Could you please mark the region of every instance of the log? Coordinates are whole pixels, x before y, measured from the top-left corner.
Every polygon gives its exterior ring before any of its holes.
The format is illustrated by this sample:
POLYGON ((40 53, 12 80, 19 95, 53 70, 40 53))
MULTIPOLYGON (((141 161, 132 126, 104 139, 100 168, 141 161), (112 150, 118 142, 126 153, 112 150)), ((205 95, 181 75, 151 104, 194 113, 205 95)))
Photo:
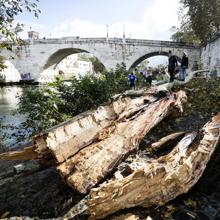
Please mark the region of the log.
POLYGON ((157 142, 152 144, 151 147, 152 149, 157 150, 161 148, 168 143, 168 142, 173 141, 182 136, 186 133, 184 132, 175 132, 177 133, 173 133, 165 137, 164 137, 157 142))
POLYGON ((137 206, 149 207, 153 205, 162 205, 175 198, 179 195, 188 192, 195 184, 199 179, 203 173, 209 160, 213 153, 220 137, 220 112, 213 119, 203 127, 202 131, 198 134, 194 132, 186 135, 169 154, 161 157, 148 163, 143 164, 143 166, 130 175, 122 179, 118 180, 117 179, 93 189, 90 192, 88 203, 90 215, 90 219, 100 219, 122 209, 137 206))
POLYGON ((115 123, 115 121, 119 120, 123 120, 124 117, 128 117, 130 114, 134 114, 138 111, 143 107, 143 102, 155 102, 158 98, 150 94, 148 94, 139 98, 133 99, 126 97, 124 98, 120 98, 109 105, 102 106, 93 111, 89 111, 72 118, 71 120, 67 121, 45 131, 37 135, 33 139, 33 144, 29 147, 25 148, 21 150, 11 151, 6 153, 0 154, 0 160, 29 160, 38 158, 46 162, 48 157, 54 157, 56 162, 61 163, 71 156, 75 154, 84 147, 97 140, 100 136, 99 134, 103 129, 108 127, 115 123))
POLYGON ((175 94, 172 94, 156 101, 145 104, 143 96, 142 99, 142 105, 138 107, 138 111, 133 108, 134 105, 129 105, 125 113, 120 115, 118 120, 111 126, 103 130, 99 135, 98 141, 89 145, 63 163, 57 166, 57 168, 66 182, 72 187, 82 193, 86 193, 115 168, 118 163, 128 154, 136 149, 144 136, 164 118, 175 110, 176 111, 182 109, 182 102, 186 101, 186 97, 185 92, 181 91, 175 94))
POLYGON ((139 107, 143 103, 143 99, 148 99, 149 102, 152 102, 156 100, 156 97, 150 96, 133 99, 127 98, 121 98, 109 105, 99 107, 97 110, 87 112, 75 117, 69 121, 65 122, 42 133, 34 137, 34 142, 36 145, 36 150, 40 155, 51 153, 54 157, 58 163, 61 163, 78 152, 81 149, 87 146, 96 140, 99 136, 98 134, 104 129, 112 125, 118 118, 120 114, 124 112, 131 113, 134 111, 138 111, 139 107))
POLYGON ((14 151, 11 151, 0 154, 0 160, 30 160, 35 159, 39 156, 38 155, 35 151, 35 146, 28 146, 30 147, 26 147, 22 149, 14 151))

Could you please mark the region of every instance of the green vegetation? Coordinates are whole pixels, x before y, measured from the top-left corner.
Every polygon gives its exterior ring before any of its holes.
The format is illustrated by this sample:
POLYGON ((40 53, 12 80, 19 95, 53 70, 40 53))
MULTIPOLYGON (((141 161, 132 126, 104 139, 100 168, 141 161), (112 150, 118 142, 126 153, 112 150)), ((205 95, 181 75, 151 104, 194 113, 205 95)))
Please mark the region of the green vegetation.
POLYGON ((179 16, 181 24, 179 28, 174 28, 175 33, 171 37, 174 41, 195 42, 205 42, 215 35, 220 29, 220 0, 179 0, 182 6, 179 12, 179 16))
MULTIPOLYGON (((22 40, 19 38, 18 33, 22 31, 24 25, 20 23, 15 21, 16 16, 17 16, 25 11, 27 11, 34 14, 35 17, 38 17, 40 11, 37 7, 36 3, 40 0, 2 0, 4 1, 0 1, 0 49, 7 48, 5 49, 12 50, 12 44, 17 45, 22 44, 22 40)), ((0 70, 4 68, 5 68, 3 59, 0 55, 0 70)))
MULTIPOLYGON (((17 143, 37 133, 53 126, 89 109, 93 109, 109 101, 114 94, 120 93, 130 88, 129 87, 126 68, 124 64, 117 65, 115 71, 105 71, 98 76, 89 74, 83 77, 77 78, 73 77, 68 83, 58 79, 54 82, 47 85, 33 88, 34 87, 27 87, 23 89, 23 94, 20 98, 19 109, 13 114, 22 114, 26 115, 26 120, 17 128, 10 126, 6 129, 11 129, 13 133, 12 137, 17 139, 17 143)), ((1 129, 5 128, 3 125, 1 129)))
POLYGON ((40 11, 41 10, 37 9, 37 5, 36 2, 38 2, 38 0, 34 1, 20 0, 12 0, 14 1, 9 0, 5 0, 0 2, 1 17, 0 18, 0 39, 5 41, 4 42, 0 44, 0 48, 2 48, 6 47, 7 49, 11 49, 11 45, 7 41, 18 44, 20 40, 18 37, 18 33, 22 30, 23 25, 19 23, 15 23, 15 17, 22 13, 26 10, 31 13, 34 13, 35 18, 36 16, 37 18, 40 11))
POLYGON ((36 16, 37 18, 40 11, 37 7, 36 1, 37 3, 38 1, 39 0, 34 0, 30 1, 26 0, 5 0, 0 2, 0 10, 1 14, 0 19, 0 40, 3 41, 0 45, 0 49, 2 48, 6 48, 11 50, 11 46, 10 41, 14 44, 18 44, 20 41, 18 34, 22 29, 23 25, 20 23, 15 21, 16 16, 17 16, 25 11, 25 10, 29 12, 34 14, 35 18, 36 16))
POLYGON ((93 65, 94 72, 97 73, 101 73, 105 71, 105 68, 103 64, 95 57, 91 57, 90 59, 89 57, 89 61, 91 61, 93 65))

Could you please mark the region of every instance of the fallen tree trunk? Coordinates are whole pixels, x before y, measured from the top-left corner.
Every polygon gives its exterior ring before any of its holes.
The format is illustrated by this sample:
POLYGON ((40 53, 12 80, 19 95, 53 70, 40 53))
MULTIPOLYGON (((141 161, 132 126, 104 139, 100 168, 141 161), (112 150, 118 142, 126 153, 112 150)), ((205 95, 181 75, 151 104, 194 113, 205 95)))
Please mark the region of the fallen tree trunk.
POLYGON ((219 140, 220 134, 220 112, 217 116, 213 117, 211 122, 207 123, 203 128, 201 134, 192 133, 185 136, 169 154, 158 159, 144 164, 132 174, 120 180, 114 180, 97 188, 91 190, 88 202, 90 215, 92 219, 100 219, 121 209, 137 206, 143 206, 148 207, 154 205, 161 205, 175 198, 179 195, 185 193, 198 181, 206 167, 209 160, 212 155, 219 140))
POLYGON ((19 152, 10 152, 5 155, 0 156, 3 159, 27 159, 29 155, 31 159, 37 159, 43 166, 49 159, 49 165, 55 165, 54 161, 58 164, 57 168, 66 182, 72 187, 82 193, 85 193, 115 168, 115 167, 127 154, 136 149, 144 136, 165 117, 171 113, 178 111, 182 111, 182 102, 186 101, 186 97, 183 91, 173 94, 149 94, 135 99, 125 98, 121 98, 109 105, 101 107, 94 111, 82 114, 43 133, 38 135, 34 139, 34 146, 19 152), (27 154, 30 150, 30 155, 27 154))
POLYGON ((39 156, 38 155, 35 151, 35 147, 32 145, 33 146, 26 147, 20 150, 12 151, 7 152, 0 154, 0 160, 30 160, 35 159, 39 156))
POLYGON ((142 107, 139 106, 139 111, 129 110, 130 108, 118 118, 121 119, 113 125, 107 128, 102 130, 102 133, 99 133, 99 137, 97 142, 90 145, 83 149, 78 153, 57 167, 57 168, 67 183, 72 187, 82 193, 85 193, 99 182, 104 177, 115 168, 118 163, 129 153, 137 148, 143 137, 156 125, 165 117, 174 111, 182 109, 182 104, 186 99, 185 93, 181 91, 179 92, 168 96, 150 104, 144 104, 144 100, 142 97, 142 107))
POLYGON ((123 118, 133 114, 143 108, 143 103, 146 102, 150 103, 154 102, 159 99, 152 94, 147 94, 139 98, 133 99, 127 97, 123 98, 119 98, 118 100, 113 102, 109 105, 102 106, 95 110, 86 112, 79 115, 66 122, 62 123, 39 134, 34 137, 32 146, 25 148, 21 150, 12 151, 0 154, 0 159, 5 160, 25 160, 36 159, 47 160, 47 158, 53 156, 57 163, 61 163, 78 152, 81 149, 85 147, 95 141, 99 138, 99 133, 104 129, 110 126, 115 123, 115 121, 123 120, 123 118))

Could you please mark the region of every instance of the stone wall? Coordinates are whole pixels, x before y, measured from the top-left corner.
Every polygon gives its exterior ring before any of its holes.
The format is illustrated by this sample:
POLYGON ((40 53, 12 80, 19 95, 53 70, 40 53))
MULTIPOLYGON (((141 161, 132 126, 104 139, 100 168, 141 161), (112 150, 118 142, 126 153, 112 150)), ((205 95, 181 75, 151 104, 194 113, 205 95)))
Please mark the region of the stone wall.
POLYGON ((211 74, 215 75, 216 73, 219 77, 220 75, 220 31, 215 37, 206 44, 202 46, 201 51, 201 62, 202 68, 210 70, 211 74))

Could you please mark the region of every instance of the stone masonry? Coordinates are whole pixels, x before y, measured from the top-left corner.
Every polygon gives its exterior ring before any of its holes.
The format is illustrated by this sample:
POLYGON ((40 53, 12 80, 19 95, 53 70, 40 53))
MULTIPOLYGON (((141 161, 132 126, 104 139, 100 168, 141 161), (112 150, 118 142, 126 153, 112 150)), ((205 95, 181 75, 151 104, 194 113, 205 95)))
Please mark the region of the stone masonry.
POLYGON ((133 39, 122 39, 117 38, 113 39, 99 38, 89 38, 67 37, 65 38, 32 40, 31 40, 26 41, 24 45, 19 47, 14 47, 14 53, 7 51, 1 51, 0 55, 11 61, 20 74, 23 73, 31 73, 31 77, 36 80, 38 79, 40 74, 45 70, 54 70, 56 66, 61 60, 67 56, 75 53, 84 52, 91 53, 101 61, 107 69, 115 68, 116 64, 124 62, 126 65, 127 69, 131 69, 145 59, 153 56, 162 55, 167 56, 170 49, 178 58, 180 61, 183 51, 187 52, 190 61, 189 68, 192 69, 195 62, 200 63, 201 50, 199 45, 180 43, 168 41, 141 40, 133 39), (13 55, 14 59, 10 59, 13 55))

